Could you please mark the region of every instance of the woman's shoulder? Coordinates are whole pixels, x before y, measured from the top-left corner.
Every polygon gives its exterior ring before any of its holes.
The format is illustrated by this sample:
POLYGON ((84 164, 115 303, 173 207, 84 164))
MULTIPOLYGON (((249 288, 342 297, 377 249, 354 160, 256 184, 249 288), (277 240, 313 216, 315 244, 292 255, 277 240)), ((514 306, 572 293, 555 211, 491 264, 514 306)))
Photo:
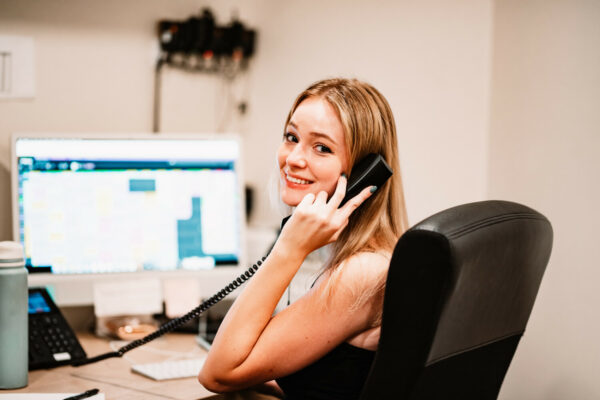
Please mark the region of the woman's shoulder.
POLYGON ((343 261, 341 266, 350 274, 357 274, 370 272, 375 274, 383 272, 387 272, 390 260, 390 254, 382 251, 362 251, 354 254, 343 261))
POLYGON ((387 275, 390 259, 389 253, 381 252, 362 251, 352 255, 346 259, 339 265, 337 273, 340 282, 355 289, 362 289, 366 287, 380 286, 385 279, 387 275))

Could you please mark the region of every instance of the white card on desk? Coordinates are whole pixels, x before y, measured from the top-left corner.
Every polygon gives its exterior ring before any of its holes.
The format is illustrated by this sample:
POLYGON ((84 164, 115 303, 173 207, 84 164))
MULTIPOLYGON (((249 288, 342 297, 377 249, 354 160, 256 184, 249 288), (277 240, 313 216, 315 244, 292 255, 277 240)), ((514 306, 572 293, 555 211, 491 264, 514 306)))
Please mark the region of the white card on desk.
POLYGON ((196 307, 200 303, 201 297, 200 289, 197 281, 188 278, 184 279, 168 279, 163 281, 163 290, 165 306, 165 313, 168 318, 173 318, 181 316, 185 314, 190 310, 196 307))
MULTIPOLYGON (((79 393, 13 393, 11 394, 0 394, 0 400, 62 400, 71 396, 78 394, 79 393)), ((85 399, 86 400, 105 400, 105 397, 103 393, 99 393, 85 399)))
POLYGON ((94 304, 94 311, 97 317, 106 317, 124 315, 145 315, 158 313, 162 312, 162 298, 161 285, 159 279, 138 279, 134 281, 130 280, 125 280, 114 282, 100 282, 94 284, 93 292, 94 304))

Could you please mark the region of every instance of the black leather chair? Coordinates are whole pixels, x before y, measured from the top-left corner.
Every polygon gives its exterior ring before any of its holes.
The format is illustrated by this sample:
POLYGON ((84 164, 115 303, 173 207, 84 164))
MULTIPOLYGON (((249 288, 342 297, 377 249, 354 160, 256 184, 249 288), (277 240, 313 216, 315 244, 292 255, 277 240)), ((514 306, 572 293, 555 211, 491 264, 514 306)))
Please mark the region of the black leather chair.
POLYGON ((403 399, 444 399, 479 400, 496 399, 518 343, 525 330, 552 247, 553 232, 549 221, 535 210, 519 204, 503 201, 485 201, 458 206, 435 214, 413 227, 401 237, 392 256, 385 294, 380 343, 360 400, 403 399))

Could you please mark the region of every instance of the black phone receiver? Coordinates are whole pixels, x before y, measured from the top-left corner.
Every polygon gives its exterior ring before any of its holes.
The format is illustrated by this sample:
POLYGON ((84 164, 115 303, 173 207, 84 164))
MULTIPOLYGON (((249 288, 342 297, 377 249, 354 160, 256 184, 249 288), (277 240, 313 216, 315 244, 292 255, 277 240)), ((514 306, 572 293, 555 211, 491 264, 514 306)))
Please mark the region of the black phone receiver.
POLYGON ((364 188, 371 186, 376 186, 379 188, 390 178, 393 173, 392 169, 388 165, 380 154, 370 153, 354 165, 352 169, 347 183, 346 194, 339 207, 341 207, 349 200, 359 194, 364 188))
MULTIPOLYGON (((346 194, 339 206, 343 206, 346 202, 356 196, 364 189, 371 186, 376 186, 379 188, 392 176, 393 172, 380 154, 370 153, 354 165, 349 176, 346 189, 346 194)), ((291 216, 286 217, 282 220, 281 229, 291 216)))

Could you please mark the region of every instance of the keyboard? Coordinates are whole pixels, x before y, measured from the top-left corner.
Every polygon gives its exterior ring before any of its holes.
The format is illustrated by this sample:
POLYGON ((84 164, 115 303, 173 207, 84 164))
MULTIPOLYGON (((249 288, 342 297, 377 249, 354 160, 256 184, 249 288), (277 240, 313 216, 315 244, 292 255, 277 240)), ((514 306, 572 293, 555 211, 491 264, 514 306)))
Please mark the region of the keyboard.
POLYGON ((164 380, 185 378, 194 377, 198 375, 201 368, 204 363, 206 357, 198 358, 159 362, 153 363, 137 364, 131 365, 131 370, 142 375, 155 380, 160 381, 164 380))

